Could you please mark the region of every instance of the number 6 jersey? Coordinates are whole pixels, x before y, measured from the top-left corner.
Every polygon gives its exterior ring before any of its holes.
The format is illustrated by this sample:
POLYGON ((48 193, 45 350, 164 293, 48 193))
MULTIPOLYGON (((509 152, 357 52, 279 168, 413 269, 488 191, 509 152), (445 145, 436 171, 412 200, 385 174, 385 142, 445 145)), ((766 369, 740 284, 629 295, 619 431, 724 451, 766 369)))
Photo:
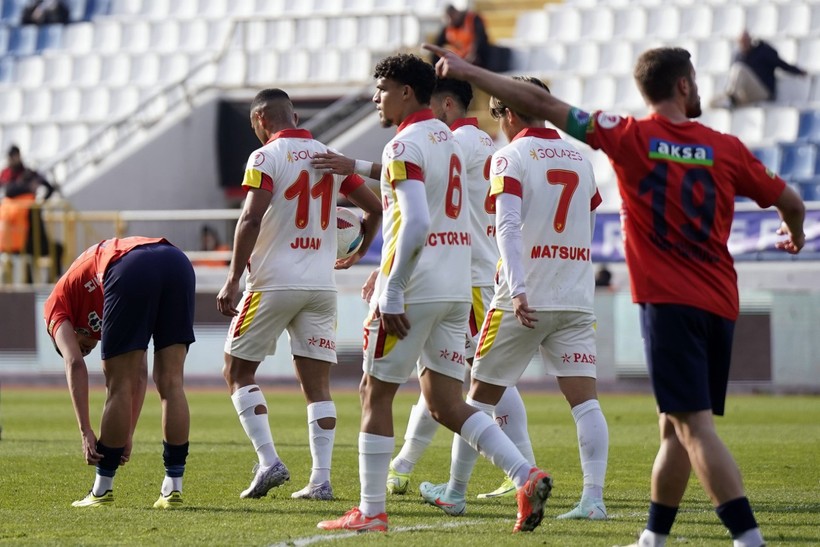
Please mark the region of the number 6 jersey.
POLYGON ((251 154, 247 164, 242 187, 266 190, 272 193, 271 202, 263 217, 258 237, 247 266, 246 291, 291 290, 335 290, 334 266, 336 258, 336 199, 339 192, 346 195, 365 182, 357 174, 346 177, 330 174, 314 169, 310 162, 315 154, 328 152, 328 147, 313 139, 309 131, 301 129, 287 129, 277 133, 263 146, 251 154))

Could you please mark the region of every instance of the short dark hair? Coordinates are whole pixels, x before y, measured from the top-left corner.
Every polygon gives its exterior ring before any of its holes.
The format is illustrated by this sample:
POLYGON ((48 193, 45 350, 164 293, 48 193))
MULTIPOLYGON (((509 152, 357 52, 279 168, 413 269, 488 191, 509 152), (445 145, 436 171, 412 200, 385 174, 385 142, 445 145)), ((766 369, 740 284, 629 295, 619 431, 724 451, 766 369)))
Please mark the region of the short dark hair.
MULTIPOLYGON (((536 118, 521 113, 511 108, 502 102, 499 98, 492 96, 489 102, 490 113, 493 119, 498 120, 503 116, 505 111, 509 109, 513 111, 518 117, 527 122, 535 121, 536 118)), ((519 81, 528 82, 541 88, 550 93, 549 87, 541 80, 532 76, 513 76, 513 79, 519 81)))
POLYGON ((432 95, 440 95, 438 94, 448 95, 456 99, 465 110, 468 109, 473 98, 473 92, 472 85, 467 81, 448 78, 437 78, 434 90, 432 95))
POLYGON ((633 75, 639 90, 646 100, 651 103, 655 103, 670 99, 674 96, 675 87, 680 78, 691 78, 692 65, 690 53, 686 49, 674 47, 661 47, 648 50, 641 54, 637 61, 633 75))
POLYGON ((287 124, 292 122, 294 109, 293 104, 289 96, 284 90, 276 88, 269 88, 258 92, 251 104, 250 110, 251 114, 259 110, 264 110, 266 115, 277 123, 287 124))
POLYGON ((435 70, 431 65, 417 56, 410 54, 397 54, 380 60, 376 65, 374 71, 374 78, 381 78, 393 80, 401 84, 410 86, 413 90, 417 101, 421 104, 429 104, 436 83, 435 70))
POLYGON ((8 155, 14 155, 12 154, 20 155, 20 148, 16 145, 12 144, 9 148, 7 154, 8 155))
POLYGON ((284 90, 276 88, 267 88, 269 89, 264 89, 258 92, 252 102, 250 108, 251 112, 264 107, 269 103, 274 101, 281 100, 290 101, 290 97, 284 90))

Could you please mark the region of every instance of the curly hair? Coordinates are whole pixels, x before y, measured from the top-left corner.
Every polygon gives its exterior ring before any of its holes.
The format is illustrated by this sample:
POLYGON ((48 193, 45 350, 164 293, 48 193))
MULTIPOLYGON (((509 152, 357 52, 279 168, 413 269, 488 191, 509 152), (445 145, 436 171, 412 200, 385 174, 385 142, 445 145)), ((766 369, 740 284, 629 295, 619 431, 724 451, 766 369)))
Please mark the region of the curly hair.
MULTIPOLYGON (((498 98, 494 96, 490 97, 489 105, 490 113, 493 119, 497 120, 501 118, 506 110, 511 109, 498 98)), ((519 81, 528 82, 539 87, 540 87, 550 93, 549 87, 541 80, 532 76, 514 76, 513 79, 519 81)), ((535 121, 535 118, 521 113, 517 111, 513 110, 518 117, 527 122, 531 122, 535 121)))
POLYGON ((420 104, 429 104, 436 82, 435 69, 428 63, 417 56, 409 54, 397 54, 385 58, 378 62, 374 70, 374 78, 381 78, 393 80, 401 84, 410 86, 413 90, 416 98, 420 104))
POLYGON ((657 103, 673 97, 676 83, 683 77, 691 80, 692 70, 691 55, 686 49, 674 47, 661 47, 648 50, 641 54, 637 61, 634 71, 634 78, 641 93, 650 103, 657 103))
POLYGON ((456 99, 465 110, 468 109, 473 97, 472 85, 467 81, 448 78, 437 78, 433 95, 437 95, 441 94, 450 96, 456 99))

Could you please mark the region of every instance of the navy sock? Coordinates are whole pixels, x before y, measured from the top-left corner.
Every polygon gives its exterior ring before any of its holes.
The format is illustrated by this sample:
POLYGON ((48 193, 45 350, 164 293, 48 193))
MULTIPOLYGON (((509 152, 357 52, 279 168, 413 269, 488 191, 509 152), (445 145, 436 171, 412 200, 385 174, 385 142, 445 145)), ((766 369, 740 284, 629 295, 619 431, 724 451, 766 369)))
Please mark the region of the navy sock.
POLYGON ((648 519, 646 529, 657 534, 669 535, 679 507, 670 507, 654 502, 650 502, 648 519))
POLYGON ((189 447, 189 443, 185 443, 181 445, 172 445, 163 440, 163 458, 167 476, 170 477, 183 477, 189 447))
POLYGON ((723 523, 729 530, 733 538, 736 538, 747 531, 758 527, 757 523, 747 497, 741 497, 724 503, 717 507, 716 512, 718 516, 723 523))
POLYGON ((102 455, 102 459, 97 463, 96 468, 97 473, 102 476, 111 477, 115 475, 116 471, 120 464, 120 461, 126 447, 115 448, 109 447, 97 440, 96 451, 102 455))

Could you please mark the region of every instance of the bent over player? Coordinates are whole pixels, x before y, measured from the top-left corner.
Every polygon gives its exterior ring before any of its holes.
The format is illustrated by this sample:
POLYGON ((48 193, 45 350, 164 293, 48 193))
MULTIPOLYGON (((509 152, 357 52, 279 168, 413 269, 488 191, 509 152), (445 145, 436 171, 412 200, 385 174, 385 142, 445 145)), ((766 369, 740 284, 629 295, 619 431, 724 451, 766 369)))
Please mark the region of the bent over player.
POLYGON ((45 304, 44 313, 48 332, 64 360, 68 385, 81 435, 86 463, 96 466, 96 478, 89 495, 71 505, 79 508, 113 504, 113 480, 118 467, 130 459, 132 437, 143 404, 147 381, 146 348, 153 337, 154 352, 153 379, 162 402, 163 456, 166 472, 155 508, 169 508, 182 506, 182 480, 188 452, 189 410, 183 387, 183 369, 188 347, 194 340, 193 330, 195 278, 192 266, 184 253, 162 238, 129 237, 122 239, 109 239, 91 247, 78 257, 56 284, 45 304), (101 340, 102 363, 107 390, 99 437, 95 435, 89 419, 88 373, 84 359, 101 340))

